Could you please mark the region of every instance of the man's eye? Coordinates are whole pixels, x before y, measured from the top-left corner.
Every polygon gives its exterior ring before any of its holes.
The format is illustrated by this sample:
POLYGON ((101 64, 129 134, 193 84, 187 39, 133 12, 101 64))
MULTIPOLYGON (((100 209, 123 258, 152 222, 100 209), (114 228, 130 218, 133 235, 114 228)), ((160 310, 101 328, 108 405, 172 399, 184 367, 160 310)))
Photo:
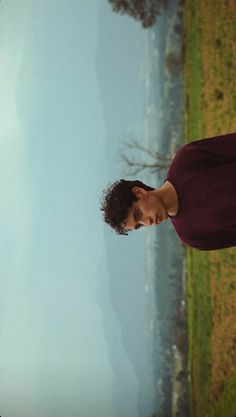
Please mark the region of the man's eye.
POLYGON ((136 221, 140 220, 140 217, 141 219, 142 214, 140 209, 137 209, 136 212, 136 221))

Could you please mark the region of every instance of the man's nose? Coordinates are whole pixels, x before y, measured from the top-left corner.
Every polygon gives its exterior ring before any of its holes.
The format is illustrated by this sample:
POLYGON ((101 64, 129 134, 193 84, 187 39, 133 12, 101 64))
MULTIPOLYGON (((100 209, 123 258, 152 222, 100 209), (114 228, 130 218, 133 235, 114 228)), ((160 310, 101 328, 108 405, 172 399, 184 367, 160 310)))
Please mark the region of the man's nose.
POLYGON ((143 226, 147 226, 145 227, 150 226, 154 225, 153 224, 153 221, 151 217, 145 217, 147 218, 143 218, 142 221, 143 226))

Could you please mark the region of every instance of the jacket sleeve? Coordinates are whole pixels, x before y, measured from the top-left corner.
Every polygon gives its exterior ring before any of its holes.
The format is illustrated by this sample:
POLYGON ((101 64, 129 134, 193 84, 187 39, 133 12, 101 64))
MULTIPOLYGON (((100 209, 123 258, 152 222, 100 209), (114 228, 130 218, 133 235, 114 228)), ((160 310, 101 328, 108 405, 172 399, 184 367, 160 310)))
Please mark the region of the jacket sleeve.
POLYGON ((219 136, 212 137, 205 139, 194 141, 187 145, 193 149, 199 152, 199 156, 204 156, 210 160, 215 161, 219 163, 223 163, 236 162, 236 132, 219 136))
POLYGON ((203 251, 209 251, 222 249, 236 246, 236 232, 232 230, 231 233, 227 233, 217 232, 213 235, 211 235, 206 236, 208 237, 191 240, 188 239, 183 242, 186 245, 198 250, 203 251))
POLYGON ((174 167, 174 172, 182 176, 184 172, 187 175, 195 175, 200 172, 217 167, 222 165, 236 162, 236 133, 229 134, 195 141, 182 146, 176 153, 167 175, 172 175, 173 166, 174 167))

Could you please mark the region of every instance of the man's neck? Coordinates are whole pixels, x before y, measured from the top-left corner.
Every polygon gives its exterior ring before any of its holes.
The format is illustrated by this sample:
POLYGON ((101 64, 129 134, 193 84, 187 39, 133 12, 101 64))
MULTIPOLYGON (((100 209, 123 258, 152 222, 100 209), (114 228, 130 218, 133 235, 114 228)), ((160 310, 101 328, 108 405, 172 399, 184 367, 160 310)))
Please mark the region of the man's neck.
POLYGON ((158 194, 162 200, 167 210, 168 215, 173 216, 177 215, 179 203, 178 205, 178 196, 176 191, 172 183, 167 180, 166 180, 164 184, 159 188, 155 190, 158 194))

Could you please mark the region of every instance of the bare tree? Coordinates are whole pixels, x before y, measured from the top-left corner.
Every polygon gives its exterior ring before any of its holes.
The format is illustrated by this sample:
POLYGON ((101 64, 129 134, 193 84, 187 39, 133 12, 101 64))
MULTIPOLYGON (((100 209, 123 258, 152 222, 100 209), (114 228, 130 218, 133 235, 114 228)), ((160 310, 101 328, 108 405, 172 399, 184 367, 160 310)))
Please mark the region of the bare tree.
POLYGON ((121 157, 123 161, 128 169, 130 175, 136 175, 141 173, 145 171, 149 171, 151 173, 157 173, 159 174, 164 171, 168 168, 172 159, 171 155, 167 154, 168 155, 163 155, 159 152, 153 149, 149 149, 138 142, 138 141, 134 140, 134 141, 123 144, 125 145, 125 150, 121 152, 121 157), (139 160, 136 154, 134 157, 133 153, 139 151, 144 154, 147 161, 143 162, 140 158, 139 160))

